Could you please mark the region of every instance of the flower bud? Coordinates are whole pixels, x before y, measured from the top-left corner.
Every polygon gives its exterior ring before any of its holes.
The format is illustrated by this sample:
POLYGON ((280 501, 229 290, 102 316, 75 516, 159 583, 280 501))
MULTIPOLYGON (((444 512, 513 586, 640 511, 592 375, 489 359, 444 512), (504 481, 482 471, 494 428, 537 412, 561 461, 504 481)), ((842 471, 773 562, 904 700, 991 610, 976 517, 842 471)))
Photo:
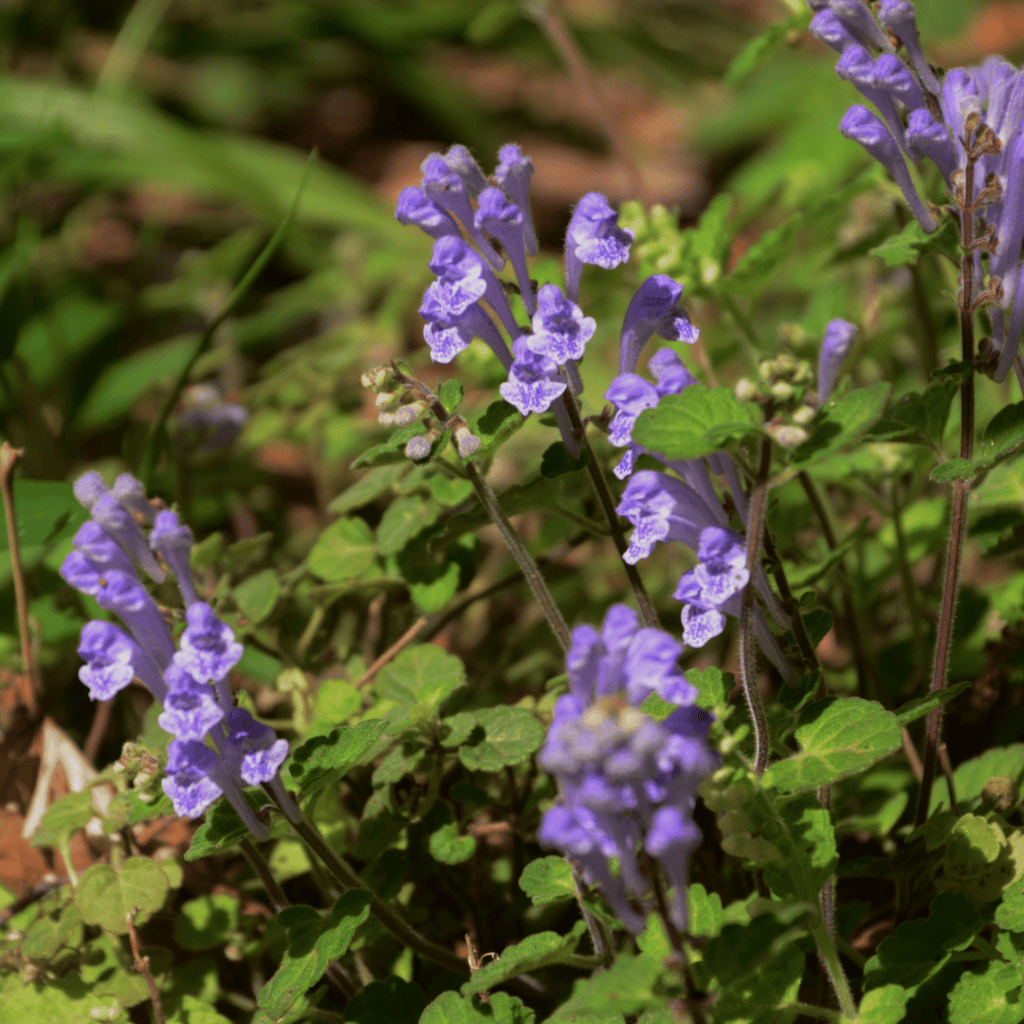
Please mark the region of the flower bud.
POLYGON ((788 449, 796 448, 808 438, 808 432, 799 426, 784 424, 776 427, 769 426, 767 429, 777 443, 788 449))
POLYGON ((770 392, 773 398, 779 401, 786 401, 794 396, 794 388, 789 383, 780 380, 773 383, 770 392))
POLYGON ((800 425, 804 425, 811 421, 815 414, 815 409, 808 405, 802 405, 792 414, 791 418, 793 422, 800 425))
POLYGON ((387 376, 387 368, 383 366, 375 366, 363 373, 361 377, 361 383, 364 388, 377 388, 383 383, 387 376))
POLYGON ((741 378, 737 382, 734 388, 734 394, 737 399, 742 402, 754 401, 758 397, 760 393, 756 384, 748 378, 741 378))
POLYGON ((454 436, 456 448, 458 453, 461 458, 468 458, 478 452, 482 446, 480 438, 472 434, 467 426, 460 426, 454 432, 454 436))
POLYGON ((391 409, 399 403, 400 397, 398 393, 394 391, 380 391, 375 398, 375 404, 378 409, 391 409))
POLYGON ((407 426, 412 424, 426 409, 427 403, 423 401, 418 401, 401 406, 394 414, 394 421, 400 426, 407 426))
POLYGON ((405 455, 415 463, 429 458, 434 442, 439 435, 436 431, 430 431, 425 434, 415 436, 408 441, 405 448, 405 455))

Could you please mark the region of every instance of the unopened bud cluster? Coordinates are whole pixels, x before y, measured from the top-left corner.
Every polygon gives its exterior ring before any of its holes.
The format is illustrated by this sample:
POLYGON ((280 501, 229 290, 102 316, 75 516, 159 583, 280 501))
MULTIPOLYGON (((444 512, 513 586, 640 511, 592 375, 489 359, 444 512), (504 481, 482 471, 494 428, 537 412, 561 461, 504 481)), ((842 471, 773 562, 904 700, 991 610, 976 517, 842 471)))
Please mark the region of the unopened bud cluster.
POLYGON ((415 462, 422 462, 430 458, 435 445, 441 437, 443 430, 451 431, 456 449, 460 458, 469 458, 480 450, 482 443, 470 430, 464 419, 459 416, 449 416, 438 398, 421 382, 408 376, 393 364, 389 366, 375 366, 363 373, 361 380, 363 387, 374 389, 379 424, 387 426, 408 427, 421 419, 428 430, 407 440, 404 450, 406 457, 415 462))
POLYGON ((796 448, 808 438, 808 432, 803 428, 816 413, 816 397, 811 389, 814 384, 814 373, 808 360, 799 360, 785 351, 774 358, 762 361, 759 366, 757 379, 741 378, 734 387, 734 393, 739 401, 760 403, 770 409, 773 414, 766 425, 768 431, 781 446, 788 448, 796 448))

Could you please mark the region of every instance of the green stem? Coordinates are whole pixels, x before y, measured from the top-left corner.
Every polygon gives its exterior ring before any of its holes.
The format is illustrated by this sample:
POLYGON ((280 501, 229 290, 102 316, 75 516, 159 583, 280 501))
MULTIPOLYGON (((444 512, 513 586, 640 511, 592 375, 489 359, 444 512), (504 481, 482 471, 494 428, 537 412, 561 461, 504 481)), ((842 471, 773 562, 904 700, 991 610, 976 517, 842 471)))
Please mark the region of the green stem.
MULTIPOLYGON (((588 439, 575 398, 568 388, 563 397, 573 428, 573 432, 587 456, 587 468, 604 514, 608 522, 613 540, 620 555, 624 555, 628 547, 620 519, 607 482, 588 439)), ((635 596, 645 627, 658 628, 658 619, 636 567, 623 560, 623 566, 635 596)))
POLYGON ((246 858, 264 886, 276 913, 291 905, 274 878, 266 862, 252 842, 247 838, 242 838, 239 844, 246 858))
POLYGON ((525 577, 563 649, 568 650, 571 643, 570 631, 551 595, 536 563, 521 541, 501 506, 496 495, 477 468, 474 462, 466 462, 466 468, 468 477, 485 509, 502 536, 525 577))
POLYGON ((819 956, 832 983, 843 1016, 853 1021, 857 1015, 857 1006, 847 978, 841 964, 839 954, 832 936, 819 915, 811 914, 809 921, 809 929, 818 949, 819 956))
MULTIPOLYGON (((974 198, 974 178, 976 162, 982 152, 973 148, 968 137, 968 158, 966 163, 960 216, 961 226, 962 259, 958 300, 962 359, 969 367, 963 378, 960 394, 961 414, 960 458, 970 461, 973 457, 975 419, 973 289, 974 280, 973 251, 974 216, 977 208, 974 198)), ((955 480, 953 488, 950 534, 930 693, 939 693, 946 685, 953 638, 953 628, 966 534, 971 480, 955 480)), ((939 706, 930 713, 926 722, 923 772, 915 823, 920 826, 927 819, 937 762, 943 709, 939 706)))
POLYGON ((902 509, 899 498, 898 482, 893 479, 890 494, 898 564, 910 618, 915 654, 915 681, 921 677, 917 673, 923 673, 926 656, 925 638, 922 628, 920 611, 917 600, 917 589, 912 575, 902 517, 902 509))
MULTIPOLYGON (((403 944, 424 957, 458 974, 468 974, 467 963, 450 951, 430 941, 416 931, 376 895, 372 893, 371 914, 403 944)), ((354 888, 366 888, 365 884, 348 864, 332 850, 313 824, 302 818, 298 823, 289 823, 305 844, 321 861, 343 891, 354 888)))
POLYGON ((740 618, 740 671, 741 683, 748 706, 755 737, 754 771, 759 778, 768 765, 769 749, 768 727, 757 679, 756 649, 753 632, 754 588, 753 583, 758 562, 767 505, 768 485, 772 456, 771 439, 766 437, 762 443, 759 472, 749 496, 748 518, 746 544, 746 566, 750 582, 743 590, 740 618))
POLYGON ((314 149, 307 161, 291 206, 271 238, 232 291, 223 308, 210 322, 200 338, 194 351, 180 373, 150 431, 140 470, 140 476, 148 492, 151 488, 157 460, 166 438, 166 428, 167 422, 198 360, 209 348, 216 330, 232 313, 279 247, 290 227, 316 154, 314 149))
POLYGON ((820 667, 814 646, 808 633, 800 611, 800 606, 788 582, 782 559, 774 544, 770 531, 765 528, 764 543, 766 555, 773 564, 774 568, 773 574, 780 593, 781 603, 792 619, 794 637, 806 662, 813 669, 820 667))

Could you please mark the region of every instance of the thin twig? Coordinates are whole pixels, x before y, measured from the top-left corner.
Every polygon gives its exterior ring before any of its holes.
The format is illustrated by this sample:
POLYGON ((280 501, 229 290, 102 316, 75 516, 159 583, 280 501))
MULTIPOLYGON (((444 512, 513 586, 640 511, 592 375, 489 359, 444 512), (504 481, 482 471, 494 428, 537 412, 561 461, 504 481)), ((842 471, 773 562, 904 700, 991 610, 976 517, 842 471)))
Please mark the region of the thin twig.
MULTIPOLYGON (((973 457, 975 413, 974 376, 973 264, 974 260, 973 245, 976 204, 974 197, 974 175, 976 163, 984 151, 983 133, 970 126, 964 141, 967 152, 960 217, 962 252, 960 287, 958 296, 962 360, 967 364, 960 390, 961 415, 960 458, 971 461, 973 457)), ((946 686, 953 636, 953 629, 966 535, 970 479, 954 481, 949 542, 930 693, 939 693, 946 686)), ((922 779, 915 823, 920 826, 927 818, 937 761, 943 709, 940 705, 929 713, 926 724, 922 779)))
MULTIPOLYGON (((867 694, 870 673, 863 646, 851 584, 844 558, 840 557, 836 565, 837 574, 843 599, 845 622, 858 680, 858 692, 863 696, 867 694)), ((801 471, 798 475, 798 479, 820 523, 827 545, 832 552, 838 549, 838 543, 829 512, 812 479, 806 471, 801 471)))
MULTIPOLYGON (((835 876, 833 872, 826 880, 819 893, 819 905, 822 918, 825 928, 834 941, 835 937, 835 876)), ((821 958, 821 969, 818 997, 819 1004, 825 1008, 828 1004, 831 988, 829 981, 828 967, 825 959, 821 958)), ((827 811, 831 812, 832 786, 826 785, 819 788, 817 794, 820 805, 827 811)))
POLYGON ((243 837, 239 844, 245 856, 263 884, 276 913, 290 906, 290 903, 271 873, 268 865, 252 842, 247 838, 243 837))
MULTIPOLYGON (((465 961, 450 951, 432 942, 416 931, 375 894, 371 896, 371 914, 402 943, 425 958, 433 961, 459 974, 468 974, 468 968, 465 961)), ((314 825, 303 818, 298 823, 289 821, 294 830, 308 847, 320 860, 342 890, 368 887, 352 868, 338 855, 333 851, 314 825)), ((263 787, 280 810, 280 805, 274 793, 267 785, 263 787)))
POLYGON ((799 604, 789 584, 781 556, 775 547, 770 531, 766 527, 763 541, 766 555, 773 564, 774 569, 773 573, 779 590, 783 607, 791 617, 794 636, 805 660, 812 669, 819 668, 819 661, 814 647, 803 620, 799 604))
MULTIPOLYGON (((574 397, 569 389, 564 392, 563 399, 573 426, 573 432, 587 456, 587 468, 604 514, 609 524, 612 537, 620 556, 624 555, 628 546, 610 489, 586 435, 586 430, 574 397)), ((647 627, 658 628, 658 619, 637 568, 623 559, 623 566, 637 602, 644 623, 647 627)))
POLYGON ((427 617, 421 617, 412 624, 401 637, 378 657, 367 669, 355 684, 355 688, 359 689, 371 682, 379 671, 395 657, 418 636, 429 621, 427 617))
POLYGON ((582 104, 587 107, 605 135, 618 160, 624 168, 630 180, 630 190, 649 209, 654 202, 637 163, 632 156, 625 142, 621 128, 622 123, 609 116, 597 82, 563 21, 553 12, 548 4, 539 2, 528 2, 525 6, 528 14, 536 21, 565 63, 574 81, 582 104))
POLYGON ((38 712, 36 693, 40 687, 30 638, 27 599, 20 555, 11 482, 13 468, 24 454, 24 450, 14 448, 5 440, 0 446, 0 485, 6 522, 12 577, 15 595, 20 644, 24 672, 14 677, 19 699, 33 718, 38 712))
POLYGON ((955 810, 957 803, 956 792, 954 780, 953 769, 948 752, 947 745, 943 742, 938 749, 938 758, 947 786, 949 797, 950 807, 955 810))
POLYGON ((99 701, 96 706, 89 732, 83 746, 83 753, 86 759, 94 765, 107 730, 110 720, 114 702, 113 698, 99 701))
POLYGON ((923 778, 923 766, 912 739, 907 729, 903 726, 901 730, 902 738, 902 749, 905 757, 917 783, 920 784, 923 778))
POLYGON ((740 619, 740 671, 741 681, 755 735, 755 750, 754 771, 759 778, 768 765, 769 743, 767 722, 758 686, 755 642, 753 632, 754 590, 753 583, 757 569, 766 511, 772 455, 771 438, 765 438, 762 443, 759 472, 749 496, 748 519, 746 543, 746 566, 750 581, 743 590, 740 619))
POLYGON ((501 506, 496 495, 477 468, 475 463, 467 462, 465 466, 468 476, 484 508, 501 534, 532 590, 561 646, 567 651, 571 643, 570 632, 541 575, 536 563, 521 541, 501 506))
POLYGON ((166 1024, 158 989, 149 966, 149 957, 141 957, 134 919, 140 908, 136 907, 127 913, 126 918, 130 943, 133 955, 135 969, 142 974, 148 988, 153 1008, 153 1014, 156 1024, 166 1024))
POLYGON ((582 872, 570 858, 566 857, 566 861, 570 868, 574 884, 577 904, 590 936, 595 955, 601 957, 606 967, 610 966, 614 955, 612 951, 610 939, 603 923, 585 905, 583 893, 583 881, 582 872))

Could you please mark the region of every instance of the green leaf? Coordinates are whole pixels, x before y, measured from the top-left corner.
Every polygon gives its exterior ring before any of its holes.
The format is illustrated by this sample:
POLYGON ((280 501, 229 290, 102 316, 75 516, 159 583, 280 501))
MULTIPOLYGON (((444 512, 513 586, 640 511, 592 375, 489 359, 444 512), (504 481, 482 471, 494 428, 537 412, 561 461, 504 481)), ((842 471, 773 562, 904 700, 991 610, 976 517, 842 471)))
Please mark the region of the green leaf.
POLYGON ((135 920, 140 927, 162 906, 169 889, 167 877, 156 862, 146 857, 128 857, 117 870, 109 864, 94 864, 84 872, 75 891, 75 899, 84 923, 98 925, 115 934, 128 934, 126 915, 134 908, 140 908, 135 920))
POLYGON ((427 1002, 426 997, 418 984, 404 980, 394 974, 385 979, 371 983, 345 1006, 345 1024, 417 1024, 427 1002))
POLYGON ((995 912, 995 921, 1001 928, 1014 932, 1024 932, 1024 884, 1019 880, 1009 886, 1004 893, 1001 902, 995 912))
POLYGON ((442 405, 451 417, 463 399, 463 387, 460 381, 454 378, 443 381, 440 386, 438 392, 438 397, 442 405))
POLYGON ((495 772, 507 765, 515 765, 526 759, 542 745, 545 735, 545 729, 525 707, 499 707, 479 709, 475 714, 485 733, 484 738, 474 745, 464 745, 459 748, 459 757, 465 767, 471 770, 495 772))
POLYGON ((329 512, 340 515, 370 503, 383 494, 387 493, 411 468, 407 461, 373 468, 331 501, 328 507, 329 512))
POLYGON ((571 899, 576 897, 576 889, 570 866, 563 857, 547 856, 532 861, 526 865, 519 880, 519 887, 524 891, 534 904, 542 904, 563 899, 571 899))
POLYGON ((459 834, 459 825, 453 821, 443 825, 429 836, 428 848, 431 855, 436 860, 442 863, 451 865, 463 863, 468 860, 474 855, 476 848, 476 839, 472 836, 459 834))
POLYGON ((30 844, 35 847, 40 846, 59 847, 65 838, 86 825, 96 814, 92 806, 92 790, 86 790, 78 793, 70 793, 53 802, 47 809, 30 844))
POLYGON ((574 951, 586 927, 584 921, 577 921, 570 933, 564 936, 550 931, 536 933, 502 951, 499 958, 488 963, 475 972, 469 981, 462 985, 461 992, 465 995, 485 991, 519 975, 547 966, 560 963, 572 963, 575 958, 574 951))
POLYGON ((881 440, 924 440, 938 446, 942 441, 952 402, 959 389, 958 381, 949 379, 941 379, 929 385, 923 393, 913 392, 901 397, 886 411, 883 417, 870 431, 870 438, 881 440))
POLYGON ((341 679, 327 679, 320 683, 317 689, 314 710, 314 720, 334 725, 343 722, 357 712, 362 704, 362 696, 351 682, 341 679))
POLYGON ((185 949, 193 951, 202 951, 224 946, 234 931, 238 928, 240 903, 238 897, 223 893, 216 893, 202 896, 184 903, 178 911, 174 920, 174 937, 176 942, 185 949))
POLYGON ((964 893, 941 893, 932 900, 929 917, 899 924, 894 935, 883 940, 876 953, 865 966, 864 986, 867 991, 894 984, 904 987, 910 995, 947 963, 952 952, 967 948, 981 929, 983 921, 971 900, 964 893))
POLYGON ((589 1012, 634 1015, 643 1010, 659 1007, 664 1004, 664 995, 655 993, 654 988, 663 972, 659 959, 648 955, 635 956, 628 953, 619 953, 609 968, 590 977, 577 980, 569 997, 548 1020, 550 1024, 580 1020, 578 1015, 589 1012))
POLYGON ((899 985, 891 984, 870 990, 863 996, 858 1009, 857 1024, 897 1024, 904 1019, 909 993, 899 985))
POLYGON ((433 523, 440 511, 440 507, 435 502, 426 502, 421 498, 413 496, 399 498, 391 503, 385 511, 377 530, 377 547, 380 553, 385 556, 398 553, 419 532, 433 523))
POLYGON ((465 682, 465 670, 461 660, 434 644, 421 644, 405 649, 378 673, 374 687, 378 695, 389 700, 418 706, 420 716, 437 711, 446 699, 465 682))
POLYGON ((61 977, 24 983, 19 972, 10 972, 0 977, 0 1006, 4 1023, 19 1022, 34 1024, 95 1024, 99 1020, 119 1022, 127 1019, 116 997, 112 995, 94 995, 86 984, 72 973, 61 977))
POLYGON ((890 390, 890 385, 885 382, 879 382, 867 388, 853 391, 836 401, 831 401, 821 408, 809 425, 810 436, 793 452, 793 463, 802 468, 827 460, 846 447, 856 442, 880 417, 890 390))
POLYGON ((724 707, 726 702, 726 679, 728 678, 730 689, 732 680, 731 674, 727 678, 717 666, 711 666, 703 669, 688 669, 686 673, 686 680, 697 689, 698 693, 696 700, 697 705, 703 708, 711 709, 724 707))
POLYGON ((934 233, 928 234, 915 219, 910 220, 898 234, 889 236, 885 241, 869 250, 868 254, 881 258, 888 267, 906 266, 916 264, 921 253, 930 251, 945 254, 958 264, 960 242, 958 229, 953 218, 945 218, 934 233))
POLYGON ((321 979, 331 960, 338 959, 346 952, 359 926, 368 918, 372 894, 366 889, 353 889, 346 892, 336 901, 329 917, 325 920, 321 913, 308 906, 298 905, 290 907, 279 913, 276 919, 288 930, 288 946, 277 972, 257 993, 257 1003, 271 1020, 282 1019, 300 997, 321 979))
POLYGON ((720 449, 727 439, 761 431, 753 422, 751 406, 736 399, 731 389, 723 387, 708 390, 701 387, 691 387, 678 394, 666 395, 656 408, 643 411, 634 426, 633 437, 637 442, 672 459, 701 457, 720 449))
POLYGON ((902 727, 916 720, 925 716, 936 707, 942 707, 972 685, 970 682, 964 682, 907 702, 895 711, 897 723, 902 727))
POLYGON ((543 478, 550 479, 573 472, 584 470, 589 462, 589 452, 584 449, 577 461, 571 460, 565 446, 560 440, 550 445, 545 451, 542 458, 540 473, 543 478))
POLYGON ((232 596, 243 615, 252 623, 258 623, 270 615, 279 596, 281 588, 277 572, 268 568, 236 585, 232 590, 232 596))
POLYGON ((771 822, 761 834, 778 848, 782 856, 780 860, 765 864, 764 871, 765 880, 774 892, 797 901, 813 898, 836 869, 838 858, 835 834, 829 811, 821 807, 816 794, 808 793, 787 799, 777 799, 775 807, 787 826, 777 831, 771 822))
MULTIPOLYGON (((206 820, 194 833, 190 847, 183 856, 186 861, 193 861, 236 844, 239 839, 250 834, 248 828, 226 799, 222 799, 215 802, 206 815, 206 820)), ((262 791, 244 790, 243 794, 254 811, 265 805, 266 801, 262 791)))
POLYGON ((988 466, 1011 455, 1024 446, 1024 401, 1001 408, 987 425, 975 455, 975 464, 981 466, 988 466))
MULTIPOLYGON (((970 802, 980 797, 986 784, 990 779, 998 777, 1011 779, 1019 787, 1024 781, 1024 743, 1016 743, 1003 747, 992 748, 975 757, 963 762, 954 769, 954 787, 959 802, 970 802)), ((944 806, 949 807, 945 778, 936 778, 929 810, 929 815, 944 806)))
POLYGON ((732 272, 719 286, 723 290, 749 292, 751 285, 761 285, 764 279, 777 270, 789 255, 803 218, 802 214, 794 214, 781 224, 765 233, 743 253, 732 272))
POLYGON ((1019 992, 1022 982, 1019 965, 992 961, 979 968, 970 969, 962 975, 949 995, 949 1024, 1018 1024, 1024 1017, 1024 1007, 1020 1006, 1019 992), (1018 989, 1018 995, 1010 999, 1010 993, 1018 989))
MULTIPOLYGON (((490 993, 487 1004, 470 996, 463 997, 454 991, 445 991, 427 1006, 419 1019, 419 1024, 482 1024, 488 1020, 496 1024, 534 1024, 535 1014, 533 1010, 525 1007, 519 999, 502 992, 490 993)), ((346 1021, 349 1014, 346 1008, 346 1021)))
POLYGON ((364 520, 354 517, 340 519, 326 528, 319 536, 307 558, 307 566, 312 573, 326 582, 341 582, 355 579, 363 575, 374 565, 376 550, 371 530, 364 520))
POLYGON ((298 747, 282 767, 282 777, 292 779, 301 791, 307 794, 315 791, 340 778, 363 757, 379 738, 387 723, 382 719, 370 719, 353 726, 341 726, 333 730, 329 736, 313 737, 298 747))
POLYGON ((758 36, 750 41, 733 61, 726 72, 724 82, 732 87, 736 85, 774 52, 783 46, 791 34, 805 31, 810 20, 810 11, 804 10, 782 21, 772 24, 758 36))
POLYGON ((725 922, 722 902, 718 893, 708 893, 701 883, 692 883, 688 888, 688 934, 697 937, 713 938, 719 934, 725 922))
POLYGON ((513 433, 521 427, 525 420, 515 407, 501 399, 490 404, 471 426, 472 431, 482 442, 480 450, 467 461, 477 461, 483 458, 489 458, 498 447, 513 433))
POLYGON ((876 702, 852 698, 831 698, 806 706, 794 735, 801 748, 800 752, 785 760, 774 763, 765 772, 764 783, 785 792, 796 792, 820 787, 864 770, 900 748, 902 735, 895 716, 876 702))
POLYGON ((940 483, 952 482, 958 480, 969 479, 975 475, 978 468, 976 464, 970 460, 959 458, 953 458, 935 467, 930 474, 930 479, 935 482, 940 483))

